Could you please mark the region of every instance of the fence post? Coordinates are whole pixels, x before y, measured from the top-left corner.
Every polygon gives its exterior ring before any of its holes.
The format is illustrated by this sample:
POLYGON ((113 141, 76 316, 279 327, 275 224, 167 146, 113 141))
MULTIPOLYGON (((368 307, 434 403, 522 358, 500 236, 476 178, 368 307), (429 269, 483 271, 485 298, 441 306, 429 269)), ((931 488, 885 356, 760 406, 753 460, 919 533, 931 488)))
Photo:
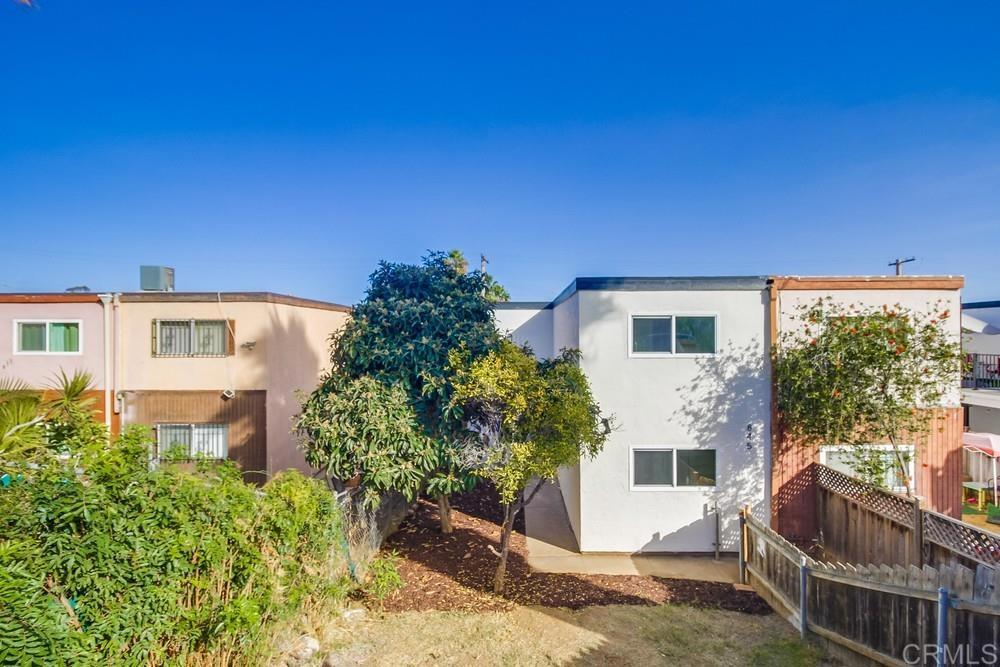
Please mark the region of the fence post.
POLYGON ((944 587, 939 587, 938 592, 937 644, 937 649, 936 651, 938 667, 944 667, 946 655, 945 651, 947 644, 947 620, 948 610, 950 603, 948 590, 944 587))
POLYGON ((914 541, 915 547, 915 557, 916 559, 915 566, 920 569, 924 565, 923 546, 923 524, 922 520, 923 514, 921 506, 921 502, 919 498, 913 498, 914 541))
POLYGON ((739 511, 739 526, 740 538, 739 561, 739 583, 744 586, 747 582, 746 569, 746 552, 747 544, 746 533, 747 529, 746 522, 745 507, 739 511))
POLYGON ((804 554, 801 558, 799 567, 800 573, 800 598, 799 603, 800 629, 799 627, 801 637, 805 638, 808 629, 807 614, 808 580, 808 569, 806 563, 806 557, 804 554))

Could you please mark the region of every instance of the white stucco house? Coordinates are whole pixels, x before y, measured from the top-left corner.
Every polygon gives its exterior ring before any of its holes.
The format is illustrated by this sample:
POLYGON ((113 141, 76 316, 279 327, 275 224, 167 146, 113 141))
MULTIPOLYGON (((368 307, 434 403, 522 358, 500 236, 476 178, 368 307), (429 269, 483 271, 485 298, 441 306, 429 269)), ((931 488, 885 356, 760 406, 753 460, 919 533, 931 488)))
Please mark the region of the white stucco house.
POLYGON ((554 301, 543 303, 508 303, 497 306, 497 324, 517 342, 529 344, 538 356, 549 357, 563 348, 577 348, 603 413, 614 415, 617 425, 600 455, 560 473, 559 484, 571 525, 581 552, 713 552, 719 530, 722 550, 734 550, 738 540, 737 513, 747 503, 767 515, 770 426, 766 276, 686 278, 577 278, 554 301))
MULTIPOLYGON (((733 277, 577 278, 551 302, 511 302, 497 305, 496 322, 517 343, 528 344, 539 357, 550 357, 564 348, 579 348, 583 368, 604 414, 613 415, 616 426, 599 456, 559 472, 558 485, 580 552, 702 552, 738 550, 738 509, 750 505, 754 514, 791 538, 807 540, 814 536, 814 493, 810 473, 812 463, 836 464, 835 445, 819 449, 798 447, 772 431, 771 344, 782 332, 793 326, 797 306, 822 298, 870 307, 899 303, 909 308, 958 311, 961 277, 943 276, 780 277, 774 276, 739 276, 733 277)), ((929 507, 953 516, 961 510, 961 414, 957 376, 953 393, 938 409, 941 425, 914 447, 916 488, 929 507)), ((960 320, 954 316, 946 325, 957 340, 960 320)))

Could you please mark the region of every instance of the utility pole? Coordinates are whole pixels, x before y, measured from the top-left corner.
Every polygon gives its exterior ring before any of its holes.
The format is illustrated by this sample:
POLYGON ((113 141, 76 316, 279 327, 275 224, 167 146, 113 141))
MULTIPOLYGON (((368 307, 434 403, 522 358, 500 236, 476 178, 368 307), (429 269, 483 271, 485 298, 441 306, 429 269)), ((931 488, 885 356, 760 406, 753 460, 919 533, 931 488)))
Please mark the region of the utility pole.
POLYGON ((898 258, 888 264, 890 266, 895 266, 895 275, 899 276, 903 275, 903 264, 915 261, 915 257, 911 257, 907 258, 898 258))

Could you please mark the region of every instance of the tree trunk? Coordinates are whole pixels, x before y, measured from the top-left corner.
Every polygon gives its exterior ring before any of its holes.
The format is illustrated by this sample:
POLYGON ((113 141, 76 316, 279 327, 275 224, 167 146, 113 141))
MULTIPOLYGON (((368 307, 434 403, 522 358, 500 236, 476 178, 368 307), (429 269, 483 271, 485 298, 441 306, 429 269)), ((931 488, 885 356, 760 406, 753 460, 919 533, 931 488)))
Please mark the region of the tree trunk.
POLYGON ((448 494, 439 494, 437 498, 439 513, 441 532, 445 534, 449 534, 453 532, 451 509, 448 494))
POLYGON ((502 524, 500 546, 500 558, 494 579, 493 592, 498 595, 503 592, 505 582, 506 566, 508 557, 510 540, 515 516, 520 509, 520 501, 510 504, 504 505, 504 519, 502 524))
POLYGON ((897 445, 894 437, 890 436, 889 440, 893 451, 901 478, 904 480, 905 491, 907 497, 912 497, 912 480, 910 479, 908 467, 897 445))

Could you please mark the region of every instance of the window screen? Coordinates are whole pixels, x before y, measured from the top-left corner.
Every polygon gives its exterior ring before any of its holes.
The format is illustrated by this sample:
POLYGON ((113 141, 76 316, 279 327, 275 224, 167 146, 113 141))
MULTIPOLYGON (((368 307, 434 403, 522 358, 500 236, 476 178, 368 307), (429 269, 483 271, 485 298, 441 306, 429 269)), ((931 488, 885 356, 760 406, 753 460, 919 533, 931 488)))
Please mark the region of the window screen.
POLYGON ((677 462, 677 486, 715 486, 716 476, 716 450, 677 450, 676 454, 677 462))
POLYGON ((203 457, 213 459, 226 459, 228 454, 228 426, 224 424, 161 424, 157 426, 158 440, 158 450, 162 457, 186 459, 203 457))
POLYGON ((191 354, 191 322, 187 320, 160 320, 158 324, 158 354, 165 356, 187 356, 191 354))
POLYGON ((716 352, 715 345, 716 334, 715 330, 716 322, 715 317, 709 316, 676 316, 676 351, 680 353, 701 354, 712 354, 716 352))
POLYGON ((634 459, 633 466, 635 486, 649 485, 666 486, 673 486, 673 450, 633 450, 634 459))
POLYGON ((224 355, 226 351, 226 323, 222 321, 195 321, 194 326, 194 340, 195 344, 194 355, 224 355))
POLYGON ((23 322, 18 324, 18 350, 24 352, 46 352, 46 323, 27 323, 23 322))
POLYGON ((672 353, 672 317, 634 317, 632 321, 632 351, 636 353, 672 353))

